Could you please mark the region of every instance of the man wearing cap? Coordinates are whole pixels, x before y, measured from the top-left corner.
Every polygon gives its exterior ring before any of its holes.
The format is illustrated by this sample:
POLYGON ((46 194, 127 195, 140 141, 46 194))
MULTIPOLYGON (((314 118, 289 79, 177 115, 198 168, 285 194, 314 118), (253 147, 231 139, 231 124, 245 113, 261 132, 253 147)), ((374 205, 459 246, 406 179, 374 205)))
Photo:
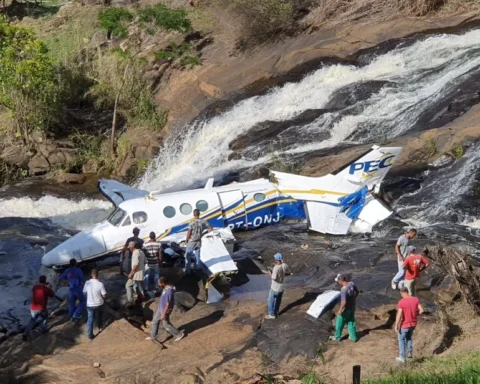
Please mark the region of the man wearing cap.
POLYGON ((284 290, 284 284, 283 284, 285 276, 291 275, 288 265, 283 262, 282 254, 278 253, 274 255, 274 265, 273 270, 268 269, 268 273, 270 274, 272 282, 268 300, 268 315, 265 316, 265 319, 275 319, 279 315, 279 311, 284 290))
POLYGON ((419 254, 415 254, 416 248, 413 246, 409 246, 407 250, 408 251, 408 255, 403 264, 403 268, 406 270, 404 285, 408 290, 410 296, 416 296, 416 287, 415 280, 420 276, 420 272, 425 269, 429 266, 429 262, 426 258, 419 254))
POLYGON ((349 281, 344 274, 338 274, 335 281, 342 287, 340 293, 341 302, 339 310, 337 311, 335 335, 331 339, 339 341, 341 340, 343 329, 346 323, 348 329, 349 337, 354 343, 358 340, 356 332, 355 310, 356 308, 356 299, 359 294, 359 290, 353 282, 349 281))
POLYGON ((401 283, 404 279, 405 271, 403 267, 403 263, 405 259, 408 255, 407 249, 411 240, 415 238, 417 234, 417 230, 412 228, 405 234, 399 237, 395 246, 396 258, 397 256, 398 272, 394 277, 391 283, 392 289, 396 289, 402 285, 401 283))
POLYGON ((145 256, 143 251, 139 247, 139 243, 134 241, 129 243, 129 248, 131 252, 132 256, 132 264, 131 271, 128 276, 128 280, 126 284, 127 296, 128 302, 131 303, 133 302, 133 291, 137 289, 137 294, 143 299, 144 295, 143 282, 144 278, 145 262, 145 256))
POLYGON ((129 251, 129 245, 132 241, 138 243, 138 249, 143 249, 144 240, 139 237, 140 229, 136 227, 133 230, 133 236, 128 238, 120 254, 120 274, 124 275, 124 272, 129 273, 130 265, 129 261, 132 255, 129 251))
POLYGON ((409 295, 407 287, 400 288, 401 299, 398 304, 395 325, 395 331, 398 335, 399 355, 396 360, 400 363, 405 363, 407 357, 412 358, 413 356, 413 343, 412 339, 414 331, 418 321, 418 315, 423 313, 424 310, 419 300, 415 297, 409 295))

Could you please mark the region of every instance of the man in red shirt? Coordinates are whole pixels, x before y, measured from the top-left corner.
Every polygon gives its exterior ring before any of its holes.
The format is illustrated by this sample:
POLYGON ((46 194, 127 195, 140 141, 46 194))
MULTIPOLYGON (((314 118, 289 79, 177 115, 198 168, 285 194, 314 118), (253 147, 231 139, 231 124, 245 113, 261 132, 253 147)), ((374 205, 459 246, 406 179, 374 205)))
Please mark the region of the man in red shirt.
POLYGON ((395 326, 395 330, 398 334, 399 352, 399 356, 396 360, 401 363, 406 363, 407 356, 412 359, 413 351, 413 345, 412 338, 418 319, 418 315, 424 312, 423 308, 418 298, 409 295, 407 287, 401 287, 400 291, 402 299, 399 301, 397 311, 395 326))
POLYGON ((408 289, 410 296, 416 296, 416 289, 415 280, 420 276, 420 272, 429 266, 429 262, 426 258, 419 254, 415 254, 416 247, 411 246, 407 247, 408 255, 406 259, 404 260, 403 267, 406 271, 405 276, 404 286, 408 289))
POLYGON ((24 332, 23 339, 26 340, 30 333, 35 327, 37 325, 37 321, 40 320, 41 322, 41 328, 44 333, 48 330, 47 324, 48 320, 48 314, 47 305, 49 297, 54 297, 55 294, 46 281, 46 276, 42 275, 39 278, 39 283, 34 286, 32 290, 33 296, 30 308, 31 310, 31 319, 24 332))

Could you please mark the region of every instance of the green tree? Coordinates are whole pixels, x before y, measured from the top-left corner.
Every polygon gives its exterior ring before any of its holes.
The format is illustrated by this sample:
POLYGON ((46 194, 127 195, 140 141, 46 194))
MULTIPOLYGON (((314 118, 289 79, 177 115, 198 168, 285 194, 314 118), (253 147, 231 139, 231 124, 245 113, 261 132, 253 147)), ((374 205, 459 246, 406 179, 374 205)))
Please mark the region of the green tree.
POLYGON ((9 110, 17 126, 17 133, 27 140, 34 129, 46 129, 58 117, 59 107, 59 98, 61 91, 58 67, 50 55, 44 43, 36 39, 33 32, 24 28, 7 24, 4 20, 0 18, 0 105, 9 110))

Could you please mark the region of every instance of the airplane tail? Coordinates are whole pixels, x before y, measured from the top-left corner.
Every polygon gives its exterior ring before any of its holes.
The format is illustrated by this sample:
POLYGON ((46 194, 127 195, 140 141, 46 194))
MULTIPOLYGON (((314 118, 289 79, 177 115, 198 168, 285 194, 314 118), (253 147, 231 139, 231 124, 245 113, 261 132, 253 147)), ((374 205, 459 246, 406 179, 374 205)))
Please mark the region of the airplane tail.
POLYGON ((392 212, 386 205, 371 193, 379 191, 381 183, 401 151, 402 147, 384 147, 374 146, 369 150, 332 173, 325 176, 316 178, 294 175, 272 171, 278 185, 279 191, 283 194, 304 202, 306 210, 308 224, 310 229, 318 232, 332 234, 346 234, 349 230, 369 233, 374 225, 388 217, 392 212))
POLYGON ((370 149, 351 162, 343 166, 331 174, 334 175, 338 175, 352 182, 367 186, 370 191, 373 187, 377 190, 391 167, 401 153, 402 149, 401 147, 380 147, 375 145, 370 149))

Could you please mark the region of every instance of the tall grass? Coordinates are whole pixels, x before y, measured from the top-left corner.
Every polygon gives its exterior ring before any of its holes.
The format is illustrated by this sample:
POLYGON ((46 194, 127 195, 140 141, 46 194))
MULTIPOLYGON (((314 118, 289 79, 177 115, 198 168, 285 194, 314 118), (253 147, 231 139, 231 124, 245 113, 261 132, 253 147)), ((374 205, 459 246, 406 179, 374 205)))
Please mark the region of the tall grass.
POLYGON ((421 362, 415 362, 410 364, 406 367, 392 370, 386 377, 380 379, 368 380, 363 381, 364 384, 480 384, 480 352, 473 352, 454 356, 440 357, 434 357, 421 362))

